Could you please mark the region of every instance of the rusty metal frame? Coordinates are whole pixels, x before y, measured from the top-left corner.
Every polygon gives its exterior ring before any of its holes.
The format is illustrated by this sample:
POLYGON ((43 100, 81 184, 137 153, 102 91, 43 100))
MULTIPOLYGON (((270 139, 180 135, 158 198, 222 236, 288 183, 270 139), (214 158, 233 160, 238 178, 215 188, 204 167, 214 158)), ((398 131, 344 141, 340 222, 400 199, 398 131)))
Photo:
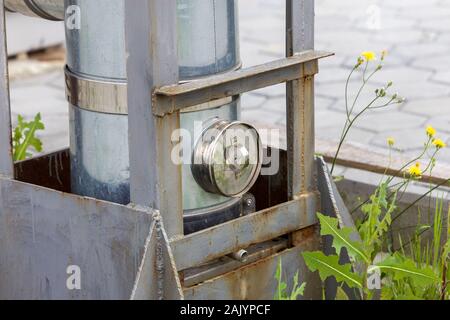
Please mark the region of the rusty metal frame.
POLYGON ((318 65, 317 60, 331 55, 331 53, 326 52, 310 50, 295 54, 290 57, 270 62, 260 65, 245 69, 227 73, 181 84, 172 85, 156 88, 153 93, 153 115, 160 117, 175 113, 189 107, 206 103, 216 100, 283 83, 296 80, 315 75, 318 71, 318 65))
MULTIPOLYGON (((5 282, 15 294, 28 283, 39 283, 48 279, 59 285, 63 284, 66 263, 79 263, 88 270, 89 279, 96 285, 95 289, 75 296, 62 286, 49 293, 49 298, 123 298, 133 287, 130 278, 135 278, 132 299, 182 299, 190 289, 192 298, 198 292, 195 288, 183 289, 179 271, 195 267, 243 248, 289 234, 289 250, 264 258, 260 264, 252 264, 226 275, 231 280, 243 274, 251 274, 254 279, 259 274, 251 270, 273 270, 278 256, 290 257, 290 268, 296 268, 302 264, 300 256, 302 234, 300 230, 316 224, 315 213, 320 207, 314 158, 314 76, 318 71, 317 60, 331 54, 313 51, 313 0, 287 0, 287 58, 244 70, 179 85, 176 26, 176 0, 136 0, 125 2, 127 57, 131 187, 132 206, 126 207, 67 194, 13 180, 13 166, 11 150, 11 125, 5 43, 0 44, 0 71, 3 76, 0 85, 0 220, 0 254, 8 264, 4 269, 17 275, 26 273, 23 257, 15 252, 31 252, 34 264, 28 278, 12 277, 5 282), (182 202, 181 167, 171 161, 171 148, 180 141, 172 140, 172 132, 180 127, 180 112, 185 107, 273 85, 287 82, 287 97, 289 202, 217 226, 188 236, 184 236, 182 202), (44 238, 50 236, 56 249, 48 252, 48 241, 36 242, 36 236, 44 238), (44 256, 59 262, 58 266, 49 267, 44 256), (87 248, 103 253, 99 258, 94 254, 87 254, 87 248), (114 272, 102 272, 105 265, 115 267, 114 272), (15 223, 18 215, 22 223, 15 223), (61 232, 62 227, 69 233, 61 232)), ((44 293, 26 292, 32 298, 40 298, 44 293)), ((9 287, 0 292, 0 296, 10 297, 9 287)), ((208 288, 213 282, 205 282, 200 285, 208 288)))
POLYGON ((0 176, 12 178, 14 174, 12 150, 11 129, 11 120, 9 88, 8 74, 6 33, 4 0, 0 0, 0 73, 2 76, 0 80, 0 176))
POLYGON ((128 95, 130 138, 132 201, 159 210, 167 230, 169 248, 177 272, 198 266, 242 248, 292 233, 315 224, 320 197, 315 179, 314 142, 314 76, 318 71, 318 60, 331 55, 330 53, 314 51, 314 0, 287 0, 287 22, 286 26, 287 58, 246 69, 185 83, 178 84, 176 48, 176 0, 141 0, 138 5, 126 2, 126 38, 128 54, 128 95), (181 202, 181 166, 174 165, 170 159, 170 151, 177 142, 172 140, 172 133, 180 127, 180 112, 186 108, 274 85, 287 83, 287 97, 289 202, 188 236, 184 236, 181 202), (142 177, 145 171, 149 177, 142 177))

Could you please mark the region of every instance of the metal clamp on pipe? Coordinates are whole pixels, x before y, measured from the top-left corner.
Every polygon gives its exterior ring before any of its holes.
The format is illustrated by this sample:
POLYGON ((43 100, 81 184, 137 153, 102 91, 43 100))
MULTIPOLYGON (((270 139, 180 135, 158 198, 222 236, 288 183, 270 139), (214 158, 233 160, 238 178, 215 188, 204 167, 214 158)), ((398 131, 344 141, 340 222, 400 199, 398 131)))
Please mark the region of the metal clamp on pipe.
POLYGON ((49 20, 56 21, 60 21, 64 20, 64 0, 5 0, 5 8, 9 11, 21 13, 21 14, 33 17, 40 17, 49 20))
POLYGON ((127 82, 117 82, 101 80, 83 77, 72 72, 71 72, 67 66, 65 70, 66 84, 66 94, 68 102, 80 108, 90 111, 103 113, 128 115, 127 100, 127 82))

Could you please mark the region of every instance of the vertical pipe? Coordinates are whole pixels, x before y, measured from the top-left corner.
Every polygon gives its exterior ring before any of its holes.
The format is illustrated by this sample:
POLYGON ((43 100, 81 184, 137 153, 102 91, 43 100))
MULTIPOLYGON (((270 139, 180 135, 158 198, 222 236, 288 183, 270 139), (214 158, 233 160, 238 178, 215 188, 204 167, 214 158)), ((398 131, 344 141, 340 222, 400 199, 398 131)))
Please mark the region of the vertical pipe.
MULTIPOLYGON (((129 162, 128 151, 127 116, 110 112, 96 112, 97 105, 82 106, 70 104, 70 132, 72 191, 77 194, 124 204, 129 203, 129 162)), ((68 13, 66 24, 67 54, 67 64, 68 70, 79 78, 96 84, 119 85, 126 86, 126 79, 124 31, 124 0, 66 0, 65 3, 68 13)), ((83 92, 79 87, 75 86, 75 96, 87 95, 91 92, 83 92)), ((92 92, 93 98, 102 99, 102 92, 92 92)), ((104 101, 106 108, 109 101, 104 101)))
POLYGON ((135 1, 130 3, 124 0, 66 0, 67 70, 67 87, 70 106, 71 167, 72 193, 123 204, 133 203, 149 206, 175 215, 165 221, 174 235, 183 230, 183 211, 188 234, 212 224, 238 217, 240 213, 240 199, 229 198, 206 192, 195 181, 189 164, 182 165, 182 184, 178 177, 178 167, 172 165, 171 153, 177 141, 167 141, 180 126, 191 134, 192 147, 202 132, 195 134, 195 121, 201 122, 216 117, 230 121, 239 120, 239 97, 208 110, 195 107, 180 114, 154 119, 149 107, 151 103, 149 90, 156 85, 177 83, 178 77, 183 81, 229 71, 240 67, 236 17, 237 11, 235 0, 175 0, 175 21, 170 21, 175 29, 174 35, 167 33, 161 25, 158 35, 150 34, 159 26, 150 25, 152 15, 169 14, 168 12, 148 12, 144 10, 163 10, 159 2, 135 1), (126 58, 128 54, 139 63, 129 62, 127 75, 126 58), (177 37, 178 44, 175 49, 171 47, 171 36, 177 37), (126 93, 127 82, 131 78, 134 84, 126 93), (126 53, 125 29, 129 38, 128 49, 126 53), (134 115, 128 116, 128 105, 133 109, 134 115), (181 194, 183 198, 181 205, 177 197, 181 194), (145 103, 138 98, 146 95, 145 103), (171 77, 175 67, 177 77, 171 77), (156 82, 148 87, 150 80, 156 82), (127 23, 124 15, 130 16, 127 23), (144 48, 140 41, 149 46, 144 48))
POLYGON ((0 0, 0 68, 1 77, 0 82, 0 175, 11 178, 14 176, 13 163, 12 148, 11 133, 11 116, 10 105, 9 86, 8 71, 7 56, 6 31, 5 20, 4 1, 0 0))

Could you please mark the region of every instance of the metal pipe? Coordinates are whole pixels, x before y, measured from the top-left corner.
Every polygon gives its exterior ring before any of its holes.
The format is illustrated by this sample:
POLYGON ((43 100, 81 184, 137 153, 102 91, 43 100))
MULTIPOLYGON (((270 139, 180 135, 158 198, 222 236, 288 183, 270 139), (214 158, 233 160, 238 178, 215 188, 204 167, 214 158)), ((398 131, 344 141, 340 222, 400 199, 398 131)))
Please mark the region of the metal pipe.
POLYGON ((5 0, 5 8, 10 11, 17 12, 29 16, 35 17, 39 17, 50 20, 59 21, 64 20, 64 0, 5 0))
POLYGON ((229 255, 229 257, 235 260, 243 263, 247 262, 249 255, 247 251, 242 249, 229 255))
MULTIPOLYGON (((67 97, 69 102, 72 191, 77 194, 124 204, 130 203, 128 132, 126 85, 126 60, 124 26, 124 0, 6 0, 5 6, 8 10, 51 20, 66 20, 67 61, 66 76, 67 97)), ((234 0, 177 0, 180 81, 199 78, 240 68, 237 19, 237 6, 234 0)), ((187 233, 194 232, 205 222, 221 222, 237 217, 242 213, 239 199, 207 192, 198 184, 193 176, 190 163, 183 166, 183 203, 187 233)), ((214 118, 232 122, 240 119, 240 97, 220 102, 214 109, 195 107, 182 113, 180 126, 191 134, 192 148, 200 135, 196 131, 196 122, 206 122, 214 118)))
MULTIPOLYGON (((130 202, 129 179, 128 127, 126 100, 126 64, 124 30, 124 0, 66 0, 66 7, 79 6, 79 28, 66 28, 67 48, 67 89, 70 106, 71 147, 72 169, 72 191, 78 194, 119 203, 126 204, 130 202)), ((237 22, 237 7, 234 0, 178 0, 179 60, 181 81, 188 80, 240 68, 237 22)), ((198 185, 192 175, 190 164, 185 164, 183 168, 183 189, 185 214, 193 225, 188 231, 194 231, 198 227, 196 219, 208 213, 226 212, 229 219, 240 215, 240 203, 235 199, 207 192, 198 185)), ((193 108, 181 114, 181 127, 193 135, 195 131, 195 121, 206 121, 215 117, 230 121, 239 120, 239 96, 231 100, 224 101, 214 109, 193 108)), ((193 137, 192 146, 198 137, 193 137)), ((211 221, 212 216, 204 220, 211 221)))

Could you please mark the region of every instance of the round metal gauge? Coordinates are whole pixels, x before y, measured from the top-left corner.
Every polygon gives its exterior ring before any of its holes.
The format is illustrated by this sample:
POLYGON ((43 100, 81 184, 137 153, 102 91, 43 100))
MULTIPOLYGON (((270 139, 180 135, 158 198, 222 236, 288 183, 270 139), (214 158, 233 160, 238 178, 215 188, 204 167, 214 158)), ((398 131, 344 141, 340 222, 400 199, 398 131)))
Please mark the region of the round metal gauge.
POLYGON ((202 188, 209 192, 231 197, 239 197, 246 193, 254 184, 261 170, 263 152, 260 137, 256 129, 252 126, 248 124, 240 122, 231 122, 222 120, 218 120, 204 130, 195 148, 192 159, 192 172, 195 179, 202 188))

